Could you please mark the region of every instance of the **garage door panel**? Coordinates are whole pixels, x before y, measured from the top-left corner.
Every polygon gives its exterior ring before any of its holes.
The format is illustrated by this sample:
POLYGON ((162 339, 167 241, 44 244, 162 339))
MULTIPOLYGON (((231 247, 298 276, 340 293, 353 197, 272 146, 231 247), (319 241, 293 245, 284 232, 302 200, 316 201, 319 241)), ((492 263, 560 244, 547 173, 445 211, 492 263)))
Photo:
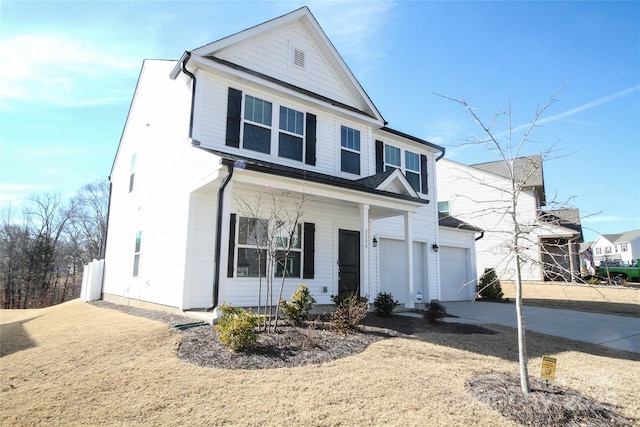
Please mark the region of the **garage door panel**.
POLYGON ((444 246, 440 248, 440 253, 441 301, 456 301, 473 299, 470 296, 471 292, 469 288, 471 279, 469 276, 469 264, 468 249, 456 247, 444 246))

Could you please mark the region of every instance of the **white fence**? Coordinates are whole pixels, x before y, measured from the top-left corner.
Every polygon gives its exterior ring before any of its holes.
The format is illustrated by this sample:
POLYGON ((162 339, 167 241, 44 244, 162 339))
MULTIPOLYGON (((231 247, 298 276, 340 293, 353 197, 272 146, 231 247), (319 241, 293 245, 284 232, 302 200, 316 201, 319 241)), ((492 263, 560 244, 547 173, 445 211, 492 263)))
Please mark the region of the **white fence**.
POLYGON ((85 302, 100 300, 102 289, 102 281, 104 270, 104 260, 95 260, 84 266, 83 272, 83 276, 80 299, 85 302))

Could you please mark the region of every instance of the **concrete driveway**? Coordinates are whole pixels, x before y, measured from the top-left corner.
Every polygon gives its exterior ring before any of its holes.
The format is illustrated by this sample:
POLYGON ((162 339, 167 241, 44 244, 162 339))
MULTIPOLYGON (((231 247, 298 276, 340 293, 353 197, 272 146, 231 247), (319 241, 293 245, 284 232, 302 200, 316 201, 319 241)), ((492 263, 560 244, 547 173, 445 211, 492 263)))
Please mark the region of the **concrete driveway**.
MULTIPOLYGON (((640 353, 640 319, 636 318, 568 310, 528 306, 524 306, 525 328, 532 331, 605 346, 616 349, 640 353)), ((444 302, 448 313, 456 315, 460 319, 451 319, 451 321, 474 323, 492 323, 517 328, 515 304, 484 302, 466 302, 444 302)))

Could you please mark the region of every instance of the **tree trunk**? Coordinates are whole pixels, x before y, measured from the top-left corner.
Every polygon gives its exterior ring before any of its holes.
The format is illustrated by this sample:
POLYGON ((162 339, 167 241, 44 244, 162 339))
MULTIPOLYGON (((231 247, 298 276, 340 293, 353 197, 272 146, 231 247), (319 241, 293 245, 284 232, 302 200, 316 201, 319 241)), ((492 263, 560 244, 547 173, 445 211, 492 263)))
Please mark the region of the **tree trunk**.
POLYGON ((526 349, 525 331, 524 316, 522 304, 522 290, 521 267, 521 259, 519 254, 516 254, 516 309, 518 332, 519 369, 520 373, 520 380, 521 390, 524 395, 528 395, 530 391, 527 362, 526 349))

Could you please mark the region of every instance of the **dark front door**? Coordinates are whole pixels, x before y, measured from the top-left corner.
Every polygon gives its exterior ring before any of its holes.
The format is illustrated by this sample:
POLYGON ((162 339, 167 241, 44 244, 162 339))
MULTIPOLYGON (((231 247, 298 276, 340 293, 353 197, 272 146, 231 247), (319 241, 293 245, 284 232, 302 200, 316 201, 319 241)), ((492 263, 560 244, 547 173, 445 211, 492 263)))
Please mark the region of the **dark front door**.
POLYGON ((338 264, 339 272, 338 295, 354 293, 359 294, 360 290, 360 254, 359 231, 339 230, 339 245, 338 264))

